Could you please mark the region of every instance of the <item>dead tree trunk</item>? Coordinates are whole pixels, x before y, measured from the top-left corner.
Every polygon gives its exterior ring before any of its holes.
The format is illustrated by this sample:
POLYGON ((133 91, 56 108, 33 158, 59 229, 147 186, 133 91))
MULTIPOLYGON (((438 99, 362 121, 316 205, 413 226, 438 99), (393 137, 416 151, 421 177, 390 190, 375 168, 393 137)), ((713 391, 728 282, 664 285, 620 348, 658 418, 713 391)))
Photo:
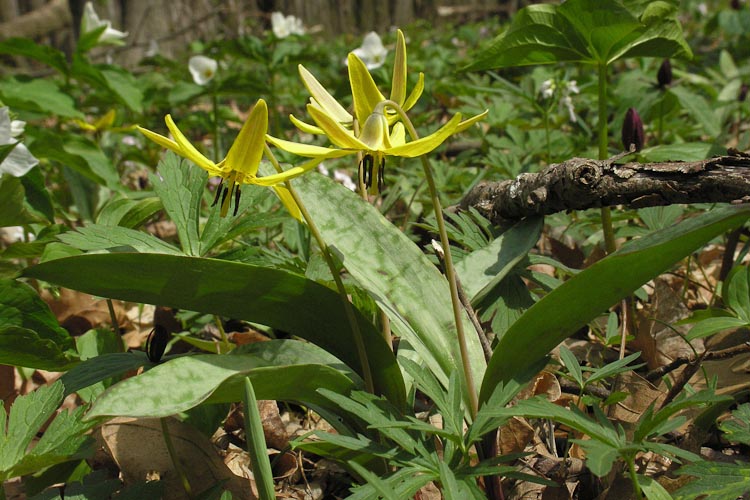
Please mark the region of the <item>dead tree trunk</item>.
POLYGON ((739 203, 750 202, 750 154, 730 150, 728 155, 695 162, 628 163, 616 164, 621 156, 606 160, 575 158, 551 166, 539 173, 523 174, 514 179, 480 184, 473 188, 461 202, 461 208, 474 207, 495 224, 530 216, 548 214, 556 212, 619 205, 635 208, 685 203, 739 203))

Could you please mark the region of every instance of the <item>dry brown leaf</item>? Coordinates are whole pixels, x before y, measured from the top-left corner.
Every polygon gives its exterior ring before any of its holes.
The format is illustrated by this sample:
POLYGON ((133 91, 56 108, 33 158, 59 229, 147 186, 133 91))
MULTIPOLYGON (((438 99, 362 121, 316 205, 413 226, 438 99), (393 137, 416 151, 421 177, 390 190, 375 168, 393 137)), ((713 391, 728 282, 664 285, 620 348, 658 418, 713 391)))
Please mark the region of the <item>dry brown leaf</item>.
POLYGON ((618 389, 629 394, 624 400, 617 403, 613 409, 610 417, 618 421, 625 423, 636 423, 640 418, 649 405, 655 402, 659 403, 665 397, 665 392, 661 391, 655 387, 645 379, 632 371, 628 371, 619 375, 618 389))
MULTIPOLYGON (((95 432, 104 452, 108 454, 119 468, 126 486, 135 482, 144 480, 148 474, 157 473, 165 483, 165 499, 182 499, 187 498, 166 447, 159 419, 116 418, 103 425, 95 432)), ((171 418, 167 419, 169 431, 177 456, 188 477, 194 493, 200 493, 214 486, 219 482, 226 481, 225 486, 236 499, 251 500, 256 498, 252 492, 249 480, 235 475, 225 465, 210 442, 208 438, 191 426, 171 418)))
MULTIPOLYGON (((62 327, 74 336, 80 335, 93 328, 99 327, 104 324, 111 325, 111 319, 106 300, 100 299, 88 294, 60 287, 58 297, 53 297, 47 289, 43 289, 39 294, 48 305, 62 327)), ((116 318, 122 331, 130 330, 132 326, 120 301, 113 301, 116 318)))
POLYGON ((532 440, 534 436, 534 430, 527 420, 521 417, 512 417, 506 424, 499 429, 498 436, 498 446, 500 455, 504 455, 523 452, 526 447, 532 440))

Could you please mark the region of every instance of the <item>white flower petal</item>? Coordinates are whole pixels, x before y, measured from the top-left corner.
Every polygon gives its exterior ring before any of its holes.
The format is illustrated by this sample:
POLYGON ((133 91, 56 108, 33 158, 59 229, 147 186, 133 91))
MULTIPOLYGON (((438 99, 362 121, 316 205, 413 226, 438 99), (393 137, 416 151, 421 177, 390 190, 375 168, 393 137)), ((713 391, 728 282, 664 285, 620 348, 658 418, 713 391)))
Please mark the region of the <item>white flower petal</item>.
POLYGON ((100 19, 95 11, 92 2, 86 2, 81 22, 81 33, 87 33, 106 25, 106 28, 99 38, 98 43, 102 44, 123 45, 123 39, 129 34, 112 28, 110 21, 100 19))
POLYGON ((0 175, 7 174, 16 177, 20 177, 26 174, 28 171, 39 163, 38 161, 23 144, 18 143, 4 160, 0 164, 0 175))
POLYGON ((204 85, 213 79, 217 71, 218 67, 217 61, 205 56, 198 55, 190 58, 188 66, 190 72, 195 83, 199 85, 204 85))
POLYGON ((306 34, 302 20, 292 15, 285 16, 280 12, 273 12, 271 15, 272 30, 275 36, 280 39, 285 38, 292 34, 299 35, 306 34))
POLYGON ((11 137, 17 137, 24 133, 26 123, 25 121, 15 120, 10 121, 10 133, 11 137))
POLYGON ((369 70, 375 69, 383 65, 388 52, 386 48, 383 46, 382 41, 378 34, 373 31, 364 36, 362 45, 358 48, 353 50, 352 52, 361 59, 369 70))

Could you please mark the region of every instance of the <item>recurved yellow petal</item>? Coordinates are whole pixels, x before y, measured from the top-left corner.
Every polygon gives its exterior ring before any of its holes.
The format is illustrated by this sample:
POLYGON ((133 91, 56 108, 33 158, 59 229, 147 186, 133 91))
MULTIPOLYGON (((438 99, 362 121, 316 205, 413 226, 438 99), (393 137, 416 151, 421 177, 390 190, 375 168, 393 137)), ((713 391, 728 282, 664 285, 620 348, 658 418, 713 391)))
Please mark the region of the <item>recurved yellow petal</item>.
POLYGON ((407 62, 405 38, 400 28, 397 32, 397 44, 393 72, 390 99, 402 106, 406 97, 407 75, 407 62))
POLYGON ((140 126, 136 126, 137 130, 140 132, 150 140, 158 144, 163 147, 181 155, 182 153, 179 145, 175 142, 168 138, 144 128, 140 126))
POLYGON ((214 163, 200 153, 187 139, 178 128, 169 114, 164 118, 167 126, 179 147, 181 149, 175 152, 188 159, 200 167, 206 170, 216 169, 216 167, 214 163))
POLYGON ((252 109, 239 134, 232 145, 226 157, 225 162, 233 170, 243 174, 256 175, 264 151, 265 137, 268 126, 268 112, 266 102, 260 98, 252 109))
POLYGON ((406 100, 402 106, 403 111, 407 111, 413 107, 421 96, 424 90, 424 75, 421 71, 418 76, 418 80, 415 86, 409 96, 406 100))
POLYGON ((471 126, 484 118, 488 115, 488 109, 482 113, 464 121, 460 122, 455 131, 455 133, 461 132, 467 129, 471 126))
POLYGON ((364 63, 353 53, 348 54, 348 69, 351 88, 356 117, 361 126, 370 115, 377 104, 385 99, 372 78, 364 63))
POLYGON ((281 139, 268 135, 267 134, 266 141, 283 150, 299 156, 314 158, 333 158, 340 157, 352 154, 351 151, 345 150, 298 143, 281 139))
POLYGON ((298 119, 293 115, 290 114, 289 118, 296 127, 303 132, 315 135, 322 135, 324 132, 319 127, 309 124, 298 119))
POLYGON ((461 119, 460 113, 454 116, 453 118, 437 131, 427 136, 414 141, 403 144, 399 146, 395 146, 385 151, 386 154, 411 158, 423 155, 433 150, 439 146, 449 137, 454 133, 461 119))
POLYGON ((340 148, 348 149, 367 150, 368 146, 356 138, 353 133, 345 128, 338 122, 315 106, 309 105, 307 107, 309 113, 319 127, 321 128, 332 143, 340 148))
POLYGON ((276 194, 284 206, 287 210, 293 217, 301 222, 304 222, 302 218, 301 212, 298 206, 294 200, 288 189, 284 186, 276 185, 272 187, 276 194))
POLYGON ((319 164, 325 158, 316 158, 301 165, 293 167, 283 172, 266 176, 254 178, 252 183, 261 186, 273 186, 295 178, 307 172, 319 164))
POLYGON ((343 123, 351 123, 353 119, 352 115, 341 106, 338 102, 318 81, 301 63, 298 67, 300 75, 304 84, 310 93, 313 99, 329 114, 336 120, 343 123))

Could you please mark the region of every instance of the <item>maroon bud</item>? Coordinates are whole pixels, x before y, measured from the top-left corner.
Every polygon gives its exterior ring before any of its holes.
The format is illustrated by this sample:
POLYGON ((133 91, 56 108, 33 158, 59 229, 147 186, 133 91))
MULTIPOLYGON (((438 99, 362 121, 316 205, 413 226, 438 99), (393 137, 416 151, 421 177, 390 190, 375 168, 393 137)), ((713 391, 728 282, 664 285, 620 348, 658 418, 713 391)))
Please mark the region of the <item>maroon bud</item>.
POLYGON ((740 0, 731 0, 730 5, 733 10, 740 10, 741 6, 741 4, 740 0))
POLYGON ((664 88, 672 83, 673 76, 672 75, 672 69, 671 64, 669 59, 664 59, 658 71, 657 78, 659 87, 663 89, 664 88))
POLYGON ((738 100, 739 102, 743 102, 746 100, 748 92, 748 84, 744 84, 743 83, 738 94, 738 100))
POLYGON ((622 129, 622 142, 626 151, 630 149, 631 145, 634 145, 636 151, 640 151, 644 144, 644 134, 642 121, 635 108, 629 108, 626 113, 622 129))

